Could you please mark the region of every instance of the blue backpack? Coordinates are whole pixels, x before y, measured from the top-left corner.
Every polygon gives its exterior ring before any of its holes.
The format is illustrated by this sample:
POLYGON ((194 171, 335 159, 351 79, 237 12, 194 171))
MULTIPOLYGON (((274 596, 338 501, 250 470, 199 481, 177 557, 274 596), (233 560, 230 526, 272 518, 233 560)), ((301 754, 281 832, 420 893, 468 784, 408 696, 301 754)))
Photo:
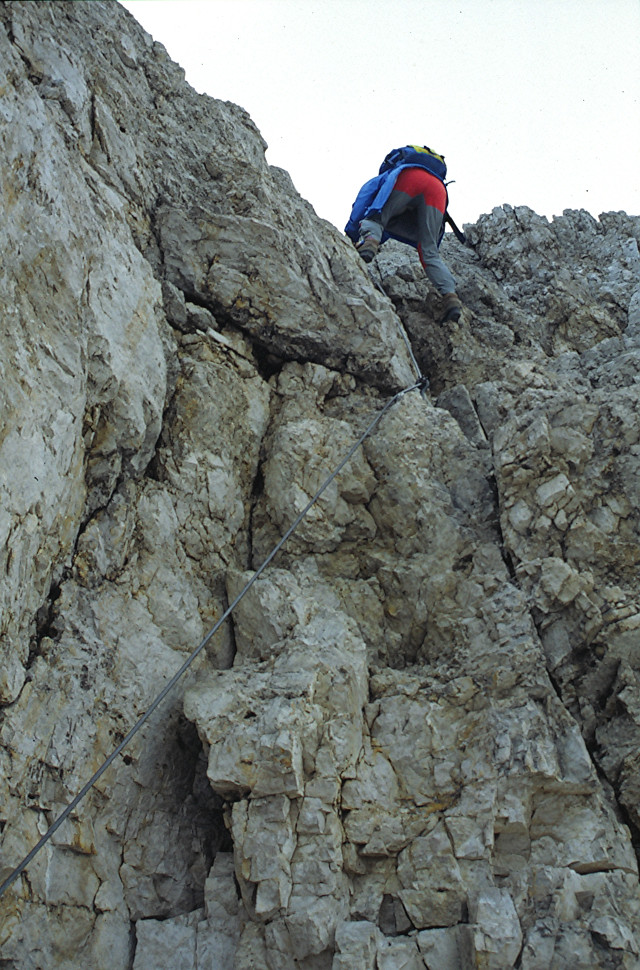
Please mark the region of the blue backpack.
MULTIPOLYGON (((379 175, 399 165, 409 165, 422 168, 429 172, 445 183, 447 168, 444 157, 425 146, 410 145, 392 150, 385 158, 379 170, 379 175)), ((451 228, 458 240, 465 244, 466 240, 465 235, 457 226, 447 210, 444 220, 451 228)))
MULTIPOLYGON (((378 175, 363 185, 354 203, 350 218, 345 228, 345 232, 355 243, 358 239, 360 222, 373 202, 378 196, 377 212, 381 209, 391 190, 392 185, 380 200, 380 181, 380 176, 399 166, 421 167, 445 183, 447 169, 444 157, 425 146, 409 145, 389 151, 380 167, 378 175)), ((444 223, 449 224, 459 242, 466 243, 466 237, 458 227, 446 209, 440 239, 444 231, 444 223)))
POLYGON ((409 165, 422 168, 429 172, 444 182, 448 171, 443 157, 425 146, 410 145, 395 149, 388 153, 379 169, 379 175, 399 165, 409 165))

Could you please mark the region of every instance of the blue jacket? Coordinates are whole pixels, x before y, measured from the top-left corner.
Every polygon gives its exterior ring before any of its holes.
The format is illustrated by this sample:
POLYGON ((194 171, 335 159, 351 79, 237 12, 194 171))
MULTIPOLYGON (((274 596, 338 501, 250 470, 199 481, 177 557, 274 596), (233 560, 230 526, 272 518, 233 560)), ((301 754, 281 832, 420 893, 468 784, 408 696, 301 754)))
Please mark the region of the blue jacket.
MULTIPOLYGON (((350 217, 344 231, 356 243, 359 236, 359 225, 362 220, 374 216, 380 212, 389 198, 399 174, 403 169, 416 167, 415 163, 400 165, 373 178, 362 186, 353 205, 350 217)), ((391 238, 401 238, 385 231, 382 237, 382 241, 391 238)), ((415 245, 412 241, 405 239, 399 240, 415 245)), ((444 232, 444 222, 443 230, 438 241, 438 246, 444 232)))

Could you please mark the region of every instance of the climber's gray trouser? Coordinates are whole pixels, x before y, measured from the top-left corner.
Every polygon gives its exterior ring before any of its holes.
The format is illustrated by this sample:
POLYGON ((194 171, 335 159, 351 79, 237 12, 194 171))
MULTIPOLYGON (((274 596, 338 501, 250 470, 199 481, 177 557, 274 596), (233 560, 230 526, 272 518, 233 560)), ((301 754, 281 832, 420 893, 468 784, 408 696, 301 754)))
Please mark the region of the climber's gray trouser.
POLYGON ((360 235, 370 234, 380 242, 385 229, 391 234, 413 242, 417 245, 421 262, 428 277, 441 295, 454 292, 456 287, 455 280, 439 254, 437 242, 442 226, 443 214, 436 207, 427 205, 421 194, 412 197, 405 193, 394 189, 379 215, 363 220, 360 225, 360 235))

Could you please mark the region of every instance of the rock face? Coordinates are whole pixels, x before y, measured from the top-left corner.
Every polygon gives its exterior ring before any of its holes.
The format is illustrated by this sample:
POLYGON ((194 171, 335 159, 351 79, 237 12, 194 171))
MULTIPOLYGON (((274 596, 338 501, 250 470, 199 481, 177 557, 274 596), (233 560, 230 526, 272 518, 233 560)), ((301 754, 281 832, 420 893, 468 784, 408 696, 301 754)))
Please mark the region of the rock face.
POLYGON ((166 700, 0 901, 0 963, 8 968, 238 970, 544 970, 640 967, 640 891, 636 856, 640 795, 640 218, 569 211, 551 223, 525 208, 500 207, 468 229, 469 247, 446 237, 443 247, 466 307, 459 323, 438 325, 438 304, 411 249, 388 242, 370 269, 380 291, 348 242, 299 198, 287 174, 265 164, 263 140, 243 110, 193 93, 180 70, 117 3, 0 3, 1 378, 0 489, 1 576, 0 875, 9 875, 254 576, 291 524, 391 398, 416 381, 405 332, 431 389, 398 395, 166 700))

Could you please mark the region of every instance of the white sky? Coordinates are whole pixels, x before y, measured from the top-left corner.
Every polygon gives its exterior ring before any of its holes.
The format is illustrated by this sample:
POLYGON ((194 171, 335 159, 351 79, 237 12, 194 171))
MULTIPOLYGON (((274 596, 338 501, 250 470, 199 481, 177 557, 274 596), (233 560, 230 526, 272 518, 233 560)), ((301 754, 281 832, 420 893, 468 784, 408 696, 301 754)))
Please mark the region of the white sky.
POLYGON ((584 208, 596 215, 611 210, 640 215, 640 0, 125 0, 124 5, 185 70, 187 81, 200 92, 244 106, 268 143, 267 160, 288 170, 299 192, 312 203, 318 214, 343 229, 360 185, 375 174, 389 149, 408 143, 426 144, 447 157, 451 214, 460 225, 503 203, 526 205, 549 218, 567 208, 584 208))

